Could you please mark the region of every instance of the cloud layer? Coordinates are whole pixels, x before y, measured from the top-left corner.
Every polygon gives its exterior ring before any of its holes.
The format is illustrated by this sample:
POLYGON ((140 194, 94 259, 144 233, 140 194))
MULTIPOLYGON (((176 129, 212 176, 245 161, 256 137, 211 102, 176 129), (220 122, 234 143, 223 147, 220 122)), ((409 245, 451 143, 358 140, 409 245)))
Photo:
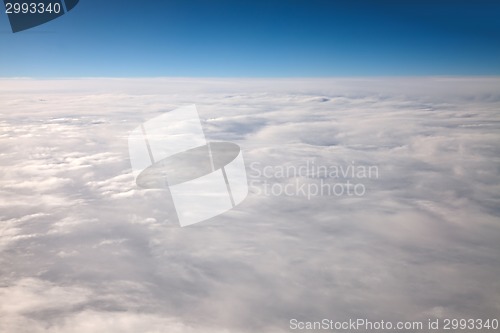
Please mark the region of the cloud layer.
MULTIPOLYGON (((500 80, 496 78, 411 78, 403 79, 298 79, 294 80, 160 79, 0 80, 0 312, 0 332, 289 332, 289 319, 308 320, 361 318, 396 321, 435 318, 492 318, 500 314, 500 168, 500 80), (242 147, 247 165, 299 167, 312 162, 319 166, 377 166, 380 177, 352 180, 363 183, 367 192, 361 196, 268 196, 258 193, 263 180, 277 185, 318 183, 318 179, 294 175, 267 178, 248 169, 249 178, 256 183, 245 202, 226 214, 187 228, 180 228, 167 192, 137 189, 131 174, 126 143, 129 130, 164 111, 196 103, 208 139, 233 141, 242 147)), ((328 184, 347 180, 324 178, 328 184)))

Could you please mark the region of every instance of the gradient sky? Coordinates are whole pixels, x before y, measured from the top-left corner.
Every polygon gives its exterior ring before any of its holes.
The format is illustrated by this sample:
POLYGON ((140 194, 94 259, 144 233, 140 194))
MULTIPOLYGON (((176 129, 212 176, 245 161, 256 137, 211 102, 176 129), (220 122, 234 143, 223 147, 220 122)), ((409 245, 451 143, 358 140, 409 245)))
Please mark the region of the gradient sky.
POLYGON ((129 1, 125 0, 82 0, 75 9, 62 17, 39 27, 20 33, 12 34, 6 13, 0 13, 0 32, 2 59, 0 63, 0 76, 7 77, 105 77, 210 76, 218 77, 357 76, 442 75, 500 75, 500 1, 375 1, 368 1, 290 0, 286 1, 268 0, 239 1, 219 0, 129 1))

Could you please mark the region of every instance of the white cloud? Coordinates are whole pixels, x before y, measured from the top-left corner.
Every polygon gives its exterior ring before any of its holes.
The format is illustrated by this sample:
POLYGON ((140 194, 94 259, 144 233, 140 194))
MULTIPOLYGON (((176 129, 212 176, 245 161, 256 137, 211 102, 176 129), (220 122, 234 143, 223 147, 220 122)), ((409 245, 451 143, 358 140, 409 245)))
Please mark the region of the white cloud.
MULTIPOLYGON (((363 318, 378 320, 425 320, 429 317, 486 318, 499 314, 500 188, 500 95, 498 78, 435 78, 361 79, 246 79, 146 79, 0 80, 0 167, 0 332, 254 332, 287 332, 290 318, 305 320, 363 318), (160 112, 196 102, 208 139, 235 141, 242 147, 247 166, 256 161, 261 166, 300 166, 311 160, 318 165, 377 165, 380 176, 376 179, 363 179, 367 194, 361 197, 305 196, 264 196, 253 193, 235 210, 190 228, 179 228, 168 193, 137 188, 130 173, 126 139, 129 131, 160 112)), ((276 178, 270 182, 292 185, 296 178, 276 178)), ((298 181, 307 185, 318 181, 303 176, 298 181)))
MULTIPOLYGON (((99 298, 100 296, 87 289, 74 287, 61 287, 45 281, 30 278, 21 280, 8 288, 0 288, 0 295, 3 300, 16 300, 12 302, 3 302, 0 306, 0 313, 3 319, 0 323, 1 332, 36 333, 61 333, 65 332, 84 333, 98 331, 128 333, 143 332, 148 333, 167 332, 180 333, 190 333, 197 332, 197 330, 173 318, 167 318, 159 314, 131 313, 124 311, 97 311, 84 309, 91 298, 99 298), (42 326, 39 318, 46 318, 49 313, 57 313, 59 318, 55 320, 48 319, 42 326), (82 309, 75 312, 74 309, 82 309)), ((206 332, 216 332, 215 330, 206 330, 206 332)), ((224 330, 219 332, 229 332, 224 330)))

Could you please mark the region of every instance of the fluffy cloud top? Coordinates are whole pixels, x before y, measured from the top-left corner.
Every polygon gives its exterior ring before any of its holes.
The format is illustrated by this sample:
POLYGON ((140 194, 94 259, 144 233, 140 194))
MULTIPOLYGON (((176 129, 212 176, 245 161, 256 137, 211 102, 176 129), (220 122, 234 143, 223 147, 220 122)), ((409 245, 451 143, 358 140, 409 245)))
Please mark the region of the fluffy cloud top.
POLYGON ((396 321, 435 318, 492 318, 500 314, 500 168, 500 80, 496 78, 411 78, 403 79, 298 79, 294 80, 160 79, 0 80, 0 322, 1 332, 289 332, 289 319, 308 320, 361 318, 396 321), (252 190, 247 199, 234 210, 192 227, 180 228, 167 192, 137 189, 131 174, 126 143, 129 130, 164 111, 192 103, 197 105, 208 139, 234 141, 243 148, 252 190), (347 181, 330 177, 317 178, 298 175, 268 177, 259 172, 264 168, 299 168, 310 162, 317 166, 377 166, 377 178, 349 179, 362 184, 367 191, 362 196, 334 195, 265 195, 263 185, 296 189, 301 185, 347 181))

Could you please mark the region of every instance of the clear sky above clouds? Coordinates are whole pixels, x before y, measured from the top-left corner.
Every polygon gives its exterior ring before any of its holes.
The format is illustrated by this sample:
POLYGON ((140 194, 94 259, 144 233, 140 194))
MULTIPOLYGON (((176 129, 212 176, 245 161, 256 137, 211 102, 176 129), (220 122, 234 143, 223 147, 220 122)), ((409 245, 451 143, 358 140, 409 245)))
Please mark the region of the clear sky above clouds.
POLYGON ((82 0, 75 9, 62 17, 39 27, 15 34, 11 32, 6 13, 0 13, 0 35, 2 56, 0 64, 0 76, 58 77, 77 76, 286 76, 366 76, 417 75, 500 75, 500 1, 403 1, 259 0, 247 1, 211 0, 135 1, 113 0, 82 0))

